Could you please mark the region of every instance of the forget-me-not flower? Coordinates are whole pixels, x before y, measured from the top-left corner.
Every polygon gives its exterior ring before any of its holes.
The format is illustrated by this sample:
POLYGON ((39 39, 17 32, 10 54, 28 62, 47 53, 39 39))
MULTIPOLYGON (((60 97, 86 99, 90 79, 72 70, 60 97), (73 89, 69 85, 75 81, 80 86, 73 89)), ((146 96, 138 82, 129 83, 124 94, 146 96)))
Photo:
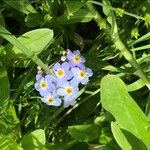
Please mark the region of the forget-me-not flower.
POLYGON ((83 85, 87 84, 88 80, 89 82, 89 76, 90 78, 93 74, 92 70, 89 68, 79 69, 81 68, 75 67, 71 69, 72 72, 74 76, 74 80, 73 78, 74 82, 79 83, 81 82, 83 85))
POLYGON ((53 67, 54 74, 55 74, 58 85, 61 85, 66 81, 70 80, 73 76, 72 72, 70 70, 70 66, 68 62, 63 62, 62 64, 58 63, 56 63, 53 67))
POLYGON ((76 50, 72 52, 70 51, 68 51, 67 56, 66 55, 67 59, 71 62, 69 62, 72 67, 75 67, 76 66, 81 68, 84 67, 85 60, 84 57, 82 57, 79 50, 76 50))
POLYGON ((49 94, 49 93, 54 91, 56 87, 55 86, 53 82, 53 79, 51 75, 46 75, 45 77, 41 77, 40 75, 40 79, 38 76, 37 78, 37 82, 35 84, 35 88, 38 92, 39 90, 39 92, 41 96, 45 96, 49 94))
POLYGON ((64 107, 68 107, 69 105, 73 106, 76 102, 77 95, 79 90, 77 85, 72 82, 67 82, 69 81, 66 82, 63 84, 61 86, 57 91, 57 92, 59 95, 64 97, 64 107))
POLYGON ((62 102, 62 100, 60 99, 58 94, 54 91, 55 92, 49 93, 45 96, 42 98, 41 99, 42 101, 48 105, 55 106, 60 106, 62 102))

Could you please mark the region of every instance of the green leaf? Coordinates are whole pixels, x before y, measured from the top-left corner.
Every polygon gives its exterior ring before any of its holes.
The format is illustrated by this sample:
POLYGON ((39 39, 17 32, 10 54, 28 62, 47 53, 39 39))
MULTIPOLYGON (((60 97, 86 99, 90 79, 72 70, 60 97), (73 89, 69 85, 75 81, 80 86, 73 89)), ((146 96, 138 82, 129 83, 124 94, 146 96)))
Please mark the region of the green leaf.
POLYGON ((148 49, 150 48, 150 44, 142 46, 139 47, 133 48, 132 47, 131 51, 139 51, 143 50, 148 49))
POLYGON ((121 130, 118 125, 114 122, 111 123, 111 128, 113 135, 120 147, 124 150, 131 150, 132 148, 130 144, 128 142, 126 138, 122 132, 121 131, 121 130))
POLYGON ((33 7, 28 0, 20 0, 22 1, 18 0, 4 0, 5 4, 6 3, 15 9, 17 9, 17 10, 26 14, 32 13, 36 13, 36 11, 33 7))
MULTIPOLYGON (((48 47, 48 45, 52 42, 53 36, 53 31, 49 29, 45 28, 40 28, 42 29, 38 29, 30 31, 24 34, 18 38, 18 41, 22 43, 24 45, 35 55, 39 54, 41 52, 48 47)), ((20 49, 15 46, 11 45, 13 44, 8 44, 5 49, 6 49, 7 54, 8 58, 18 58, 20 57, 24 59, 27 58, 24 56, 26 56, 20 49)))
POLYGON ((45 149, 46 148, 49 150, 67 150, 75 144, 78 143, 74 140, 70 141, 67 141, 69 142, 63 141, 64 142, 53 144, 55 143, 48 143, 48 141, 45 145, 45 149))
POLYGON ((127 89, 129 92, 138 90, 146 85, 145 84, 141 79, 138 80, 132 83, 127 86, 127 89))
POLYGON ((8 77, 7 72, 5 67, 2 63, 1 61, 0 63, 0 107, 4 108, 8 104, 8 100, 10 95, 10 86, 8 77))
POLYGON ((91 21, 93 17, 93 14, 87 10, 85 9, 81 9, 79 10, 74 13, 73 14, 73 15, 68 18, 66 17, 68 16, 61 16, 57 18, 56 17, 56 22, 60 24, 71 24, 79 22, 83 23, 91 21))
POLYGON ((50 73, 51 73, 47 66, 48 65, 46 65, 36 56, 34 51, 28 48, 23 44, 14 36, 2 26, 0 24, 0 35, 7 40, 12 44, 14 45, 19 49, 28 57, 34 62, 38 65, 40 66, 46 71, 50 73))
POLYGON ((116 120, 116 122, 119 126, 122 129, 126 130, 130 132, 138 138, 142 140, 145 145, 146 145, 147 149, 150 149, 150 143, 149 141, 150 137, 150 133, 147 129, 147 128, 149 125, 148 119, 144 114, 142 111, 134 101, 130 95, 128 93, 127 89, 125 85, 121 80, 120 78, 114 75, 108 75, 104 77, 101 82, 101 98, 102 106, 114 116, 116 120))
POLYGON ((23 150, 23 148, 18 144, 10 137, 2 135, 0 137, 0 150, 23 150))
POLYGON ((25 135, 23 138, 22 142, 22 146, 24 149, 25 150, 42 150, 44 147, 46 141, 45 137, 45 133, 44 130, 40 129, 39 129, 37 130, 36 130, 32 132, 28 135, 25 135))
POLYGON ((150 120, 150 92, 147 99, 146 107, 145 112, 145 113, 148 117, 150 120))
POLYGON ((148 32, 148 33, 139 38, 132 43, 130 44, 133 45, 134 45, 140 42, 145 41, 149 39, 150 39, 150 32, 148 32))
POLYGON ((84 1, 79 0, 73 1, 75 0, 66 0, 65 3, 67 7, 68 13, 69 17, 70 16, 75 12, 81 8, 85 3, 84 1))
POLYGON ((99 134, 98 132, 98 128, 97 126, 93 124, 88 124, 90 125, 79 125, 69 126, 68 129, 69 134, 76 140, 79 141, 83 141, 87 142, 92 141, 97 138, 98 138, 99 134))
POLYGON ((25 22, 28 27, 39 27, 43 22, 43 16, 41 14, 37 13, 31 13, 27 15, 25 19, 25 22))

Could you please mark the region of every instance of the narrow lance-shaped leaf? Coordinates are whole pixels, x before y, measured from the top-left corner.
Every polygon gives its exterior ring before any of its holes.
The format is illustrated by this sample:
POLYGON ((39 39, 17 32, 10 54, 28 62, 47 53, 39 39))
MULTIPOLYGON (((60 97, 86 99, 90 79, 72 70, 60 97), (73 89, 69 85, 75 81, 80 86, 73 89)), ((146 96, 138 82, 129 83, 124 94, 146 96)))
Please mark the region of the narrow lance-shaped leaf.
POLYGON ((142 111, 135 102, 132 98, 128 93, 127 89, 125 85, 121 80, 119 77, 112 75, 108 75, 103 78, 101 84, 101 98, 102 106, 114 116, 116 120, 116 122, 119 126, 121 128, 126 130, 130 132, 138 138, 141 139, 146 146, 148 150, 150 150, 150 133, 147 129, 149 126, 148 118, 146 117, 142 111))
POLYGON ((133 148, 131 146, 124 135, 121 131, 121 130, 118 125, 114 122, 111 123, 111 128, 113 135, 120 147, 124 150, 130 150, 133 148))
POLYGON ((10 87, 8 78, 6 69, 2 63, 1 61, 0 64, 0 107, 4 108, 8 103, 8 101, 10 94, 10 87))

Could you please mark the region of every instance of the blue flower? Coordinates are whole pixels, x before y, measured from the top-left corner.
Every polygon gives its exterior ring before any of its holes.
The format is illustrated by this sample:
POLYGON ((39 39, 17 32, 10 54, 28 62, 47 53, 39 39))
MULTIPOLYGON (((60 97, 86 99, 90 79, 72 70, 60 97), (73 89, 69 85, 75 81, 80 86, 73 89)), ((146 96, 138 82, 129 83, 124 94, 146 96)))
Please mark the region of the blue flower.
POLYGON ((93 74, 92 70, 89 68, 80 69, 77 67, 75 67, 71 69, 72 72, 74 76, 73 81, 73 82, 77 83, 76 84, 81 82, 83 85, 87 84, 88 80, 89 82, 89 76, 90 78, 93 74))
POLYGON ((61 85, 61 86, 57 91, 58 95, 65 97, 64 98, 64 106, 65 108, 69 106, 69 105, 73 106, 76 102, 77 95, 79 90, 77 85, 72 82, 65 82, 65 83, 61 85))
POLYGON ((81 68, 84 67, 85 60, 84 57, 82 57, 79 50, 78 50, 71 52, 72 51, 68 51, 67 56, 66 56, 69 61, 70 65, 73 67, 75 67, 76 66, 81 68))
POLYGON ((53 82, 53 79, 51 75, 46 75, 45 78, 40 76, 37 76, 37 82, 35 84, 35 88, 38 92, 39 90, 39 92, 41 96, 45 96, 49 94, 51 92, 55 90, 56 88, 53 82))
POLYGON ((42 101, 48 105, 55 106, 60 106, 62 102, 62 100, 61 100, 56 92, 51 92, 53 93, 49 93, 43 98, 41 98, 42 101))
POLYGON ((39 81, 43 76, 41 74, 37 74, 36 76, 36 80, 39 81))
POLYGON ((56 63, 53 67, 54 74, 55 74, 58 85, 61 85, 66 81, 70 80, 73 76, 72 72, 70 71, 70 67, 69 63, 65 62, 61 64, 60 63, 56 63))

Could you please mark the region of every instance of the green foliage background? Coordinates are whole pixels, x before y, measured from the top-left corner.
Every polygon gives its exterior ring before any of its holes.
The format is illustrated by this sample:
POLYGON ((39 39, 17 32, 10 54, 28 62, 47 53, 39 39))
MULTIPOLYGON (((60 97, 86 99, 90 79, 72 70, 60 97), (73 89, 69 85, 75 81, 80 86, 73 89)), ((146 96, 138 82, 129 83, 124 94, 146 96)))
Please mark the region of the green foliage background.
POLYGON ((98 1, 84 0, 2 0, 0 4, 0 150, 7 150, 80 150, 115 150, 119 149, 128 150, 150 150, 150 95, 149 93, 150 87, 150 0, 139 0, 102 0, 98 1), (93 70, 94 75, 87 86, 81 88, 78 97, 78 102, 75 106, 64 109, 63 107, 57 108, 48 106, 42 103, 38 94, 34 89, 35 78, 37 65, 41 66, 43 70, 49 72, 48 66, 58 61, 63 52, 68 49, 74 50, 79 49, 86 59, 86 65, 93 70))

